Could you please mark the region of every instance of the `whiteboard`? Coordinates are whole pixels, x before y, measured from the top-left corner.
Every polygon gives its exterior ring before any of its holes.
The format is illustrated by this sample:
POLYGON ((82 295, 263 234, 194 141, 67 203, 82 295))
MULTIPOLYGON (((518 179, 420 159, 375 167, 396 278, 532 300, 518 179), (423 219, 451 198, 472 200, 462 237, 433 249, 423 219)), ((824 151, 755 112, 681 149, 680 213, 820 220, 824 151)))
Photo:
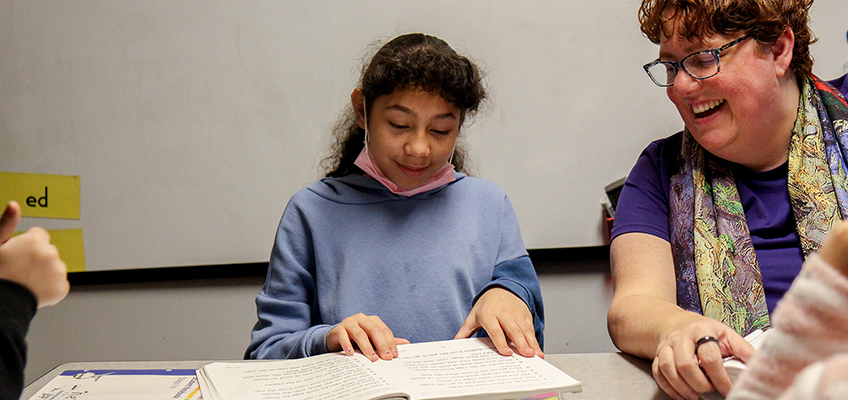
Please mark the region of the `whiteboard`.
MULTIPOLYGON (((677 132, 683 126, 664 92, 651 83, 640 66, 656 58, 657 48, 640 34, 636 19, 638 1, 379 0, 335 1, 148 0, 0 1, 0 171, 81 176, 81 220, 26 219, 21 227, 40 225, 50 229, 83 228, 88 271, 256 262, 267 261, 281 213, 291 195, 317 178, 331 128, 349 99, 363 61, 377 49, 374 44, 414 30, 436 35, 475 60, 486 71, 490 102, 465 131, 476 175, 496 182, 505 190, 516 208, 526 246, 533 249, 603 245, 600 199, 605 185, 627 174, 640 152, 650 141, 677 132)), ((813 47, 818 75, 837 78, 848 58, 848 7, 843 0, 819 0, 814 7, 812 26, 822 40, 813 47)))

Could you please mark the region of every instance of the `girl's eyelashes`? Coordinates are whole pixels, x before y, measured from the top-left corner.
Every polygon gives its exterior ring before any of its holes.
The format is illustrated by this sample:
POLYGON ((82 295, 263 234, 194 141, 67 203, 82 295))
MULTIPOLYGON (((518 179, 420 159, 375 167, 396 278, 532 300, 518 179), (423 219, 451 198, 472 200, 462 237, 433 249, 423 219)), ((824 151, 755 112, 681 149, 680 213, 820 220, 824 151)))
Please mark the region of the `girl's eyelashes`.
MULTIPOLYGON (((392 129, 401 130, 406 130, 411 129, 410 125, 406 125, 406 124, 389 121, 387 119, 387 122, 392 129)), ((432 129, 428 130, 434 134, 442 136, 449 135, 453 129, 451 128, 447 129, 432 129)))
POLYGON ((406 125, 399 124, 389 121, 388 122, 389 124, 392 128, 397 129, 406 129, 409 127, 406 125))

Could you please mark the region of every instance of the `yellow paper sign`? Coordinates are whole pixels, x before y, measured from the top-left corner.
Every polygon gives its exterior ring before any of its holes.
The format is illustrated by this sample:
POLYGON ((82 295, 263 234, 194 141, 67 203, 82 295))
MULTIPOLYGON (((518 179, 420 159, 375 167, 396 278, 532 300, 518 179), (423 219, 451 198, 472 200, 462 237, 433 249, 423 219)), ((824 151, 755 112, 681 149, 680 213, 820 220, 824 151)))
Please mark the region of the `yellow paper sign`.
POLYGON ((86 267, 82 229, 64 229, 60 230, 47 230, 51 237, 51 241, 58 249, 60 257, 66 264, 69 272, 82 272, 86 271, 86 267))
POLYGON ((38 174, 0 172, 0 209, 11 200, 17 201, 21 208, 21 212, 23 217, 74 219, 80 219, 80 176, 74 176, 38 174))
MULTIPOLYGON (((86 271, 86 267, 82 229, 58 229, 56 230, 47 230, 51 243, 57 247, 60 259, 65 262, 69 272, 82 272, 86 271)), ((24 233, 24 230, 19 232, 15 232, 15 236, 24 233)))

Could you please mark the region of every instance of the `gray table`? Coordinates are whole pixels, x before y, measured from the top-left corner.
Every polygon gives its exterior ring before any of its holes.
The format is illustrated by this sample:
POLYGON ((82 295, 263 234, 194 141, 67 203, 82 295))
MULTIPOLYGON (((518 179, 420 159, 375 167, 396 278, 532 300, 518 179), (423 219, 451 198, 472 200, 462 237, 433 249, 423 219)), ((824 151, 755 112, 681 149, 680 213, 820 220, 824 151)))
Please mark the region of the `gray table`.
MULTIPOLYGON (((633 399, 637 400, 646 399, 662 400, 669 399, 658 387, 652 378, 649 361, 618 353, 588 353, 584 354, 550 354, 545 357, 549 362, 581 382, 583 392, 564 396, 575 400, 594 399, 633 399)), ((160 368, 195 369, 214 361, 140 361, 136 362, 84 362, 68 363, 60 365, 26 387, 21 398, 27 400, 52 379, 66 370, 103 369, 155 369, 160 368)))

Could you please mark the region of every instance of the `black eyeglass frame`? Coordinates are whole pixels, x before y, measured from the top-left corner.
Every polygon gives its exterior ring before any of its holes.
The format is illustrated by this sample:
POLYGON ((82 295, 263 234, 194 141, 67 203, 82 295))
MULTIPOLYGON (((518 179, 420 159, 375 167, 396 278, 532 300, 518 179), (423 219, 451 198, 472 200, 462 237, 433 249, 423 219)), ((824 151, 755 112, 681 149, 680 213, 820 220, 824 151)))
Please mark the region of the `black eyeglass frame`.
POLYGON ((675 78, 681 69, 691 77, 696 80, 702 80, 710 78, 716 75, 720 72, 720 53, 752 36, 751 34, 747 34, 720 47, 701 51, 693 53, 676 62, 659 60, 659 58, 647 64, 643 65, 643 68, 650 78, 657 86, 664 87, 670 87, 674 85, 674 80, 669 83, 661 83, 650 73, 650 69, 657 65, 665 65, 674 68, 675 78), (687 59, 702 54, 711 54, 715 58, 716 66, 716 72, 704 77, 699 77, 690 72, 684 65, 687 59))

